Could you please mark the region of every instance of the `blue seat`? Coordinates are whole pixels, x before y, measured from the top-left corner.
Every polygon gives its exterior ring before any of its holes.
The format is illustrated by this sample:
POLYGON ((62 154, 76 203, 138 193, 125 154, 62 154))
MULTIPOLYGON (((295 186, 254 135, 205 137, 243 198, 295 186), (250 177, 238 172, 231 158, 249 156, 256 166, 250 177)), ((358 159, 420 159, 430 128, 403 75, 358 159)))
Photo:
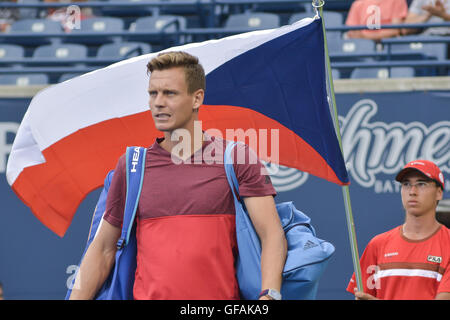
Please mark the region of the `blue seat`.
POLYGON ((77 35, 77 38, 71 38, 66 40, 66 42, 71 43, 77 43, 91 45, 99 45, 114 42, 121 38, 119 35, 115 36, 108 36, 108 33, 120 33, 124 31, 124 22, 121 18, 115 17, 93 17, 81 21, 81 28, 78 29, 76 28, 72 30, 71 34, 77 35))
POLYGON ((52 44, 48 45, 41 46, 36 48, 33 54, 33 58, 50 58, 60 60, 72 60, 79 59, 81 60, 87 58, 88 47, 80 44, 52 44))
POLYGON ((376 54, 376 45, 374 41, 367 39, 348 39, 332 38, 328 38, 327 40, 330 55, 335 54, 345 55, 346 54, 352 55, 358 54, 365 55, 376 54))
POLYGON ((149 42, 155 45, 161 46, 161 49, 171 46, 183 43, 184 36, 177 34, 177 31, 186 29, 187 20, 184 16, 168 15, 157 15, 159 16, 144 17, 138 18, 130 27, 130 34, 123 40, 129 42, 149 42), (136 34, 132 33, 136 32, 136 34))
POLYGON ((82 28, 78 29, 74 29, 72 32, 82 33, 84 32, 105 33, 116 32, 120 32, 124 30, 124 22, 121 18, 113 17, 95 17, 82 20, 82 28))
POLYGON ((332 69, 332 78, 335 79, 339 79, 341 78, 341 74, 339 70, 337 69, 332 69))
MULTIPOLYGON (((34 19, 38 17, 38 8, 34 8, 30 7, 31 8, 25 7, 21 7, 23 8, 19 8, 19 15, 21 19, 34 19)), ((17 3, 24 4, 39 4, 40 0, 17 0, 17 3)))
POLYGON ((25 54, 25 50, 22 46, 10 44, 0 44, 0 61, 3 59, 10 59, 23 58, 25 54))
POLYGON ((225 29, 248 29, 255 30, 276 28, 280 26, 280 17, 276 14, 256 12, 249 12, 241 14, 231 14, 227 19, 224 26, 225 29))
MULTIPOLYGON (((160 14, 175 15, 188 15, 197 13, 198 15, 200 9, 204 7, 203 5, 208 4, 212 2, 211 0, 199 0, 201 1, 195 0, 165 0, 163 1, 169 4, 171 3, 177 3, 177 5, 173 5, 163 6, 160 7, 160 14)), ((160 0, 156 2, 161 2, 160 0)))
POLYGON ((42 34, 49 33, 62 33, 63 31, 60 23, 59 22, 47 19, 22 19, 18 20, 11 24, 11 27, 9 31, 11 33, 25 32, 32 33, 38 33, 42 34))
POLYGON ((292 24, 296 22, 305 18, 312 18, 314 17, 314 13, 310 12, 299 12, 291 15, 288 21, 289 24, 292 24))
POLYGON ((353 79, 374 78, 378 79, 397 78, 411 78, 415 76, 415 71, 413 67, 393 67, 389 69, 387 68, 355 68, 352 72, 350 77, 353 79))
POLYGON ((10 34, 17 35, 17 37, 7 39, 9 43, 18 43, 26 45, 37 45, 48 44, 55 40, 48 35, 54 34, 58 35, 61 34, 65 34, 59 22, 47 19, 23 19, 13 22, 9 31, 10 34), (35 38, 35 34, 41 35, 42 37, 35 38), (28 34, 31 37, 27 37, 28 34))
POLYGON ((409 54, 421 54, 426 59, 446 60, 447 54, 447 45, 444 43, 434 43, 414 42, 406 43, 390 44, 391 53, 399 55, 404 54, 405 56, 409 54))
MULTIPOLYGON (((413 60, 417 59, 424 60, 445 60, 447 56, 447 43, 427 43, 418 41, 421 37, 410 36, 412 42, 408 43, 394 43, 390 44, 390 53, 394 54, 391 59, 400 60, 413 60)), ((445 73, 445 67, 416 67, 416 76, 433 76, 445 73)), ((402 39, 408 39, 408 37, 402 37, 402 39)))
POLYGON ((341 12, 332 11, 328 11, 324 10, 323 13, 323 20, 324 18, 326 28, 329 27, 339 27, 343 25, 344 23, 344 19, 343 14, 339 13, 341 12))
POLYGON ((151 45, 146 43, 134 42, 124 42, 120 43, 107 44, 102 45, 98 50, 96 57, 99 58, 123 59, 137 56, 145 54, 152 52, 151 45))
POLYGON ((47 75, 45 74, 39 74, 35 73, 37 74, 5 74, 0 77, 0 85, 14 85, 18 86, 39 85, 45 85, 49 83, 49 79, 47 75))
MULTIPOLYGON (((128 2, 132 4, 137 3, 150 3, 148 4, 156 3, 160 3, 161 0, 104 0, 105 2, 105 6, 101 7, 101 12, 103 16, 122 17, 139 17, 144 16, 155 15, 159 13, 159 6, 125 6, 127 7, 121 6, 117 7, 113 6, 108 6, 108 2, 114 5, 114 3, 126 3, 128 2)), ((162 0, 163 1, 168 1, 166 0, 162 0)))
POLYGON ((181 16, 169 15, 159 15, 157 16, 143 17, 136 20, 134 25, 130 27, 130 31, 147 31, 150 33, 170 32, 174 32, 178 30, 185 30, 187 22, 185 17, 181 16))
MULTIPOLYGON (((344 26, 344 19, 343 15, 339 12, 331 11, 325 11, 324 9, 323 14, 323 18, 325 22, 325 25, 326 29, 329 28, 336 27, 340 27, 344 26)), ((342 32, 340 31, 330 31, 326 30, 327 38, 327 39, 334 38, 341 38, 342 36, 342 32)))
POLYGON ((310 3, 290 2, 290 3, 280 0, 278 1, 276 0, 269 2, 265 0, 262 1, 256 0, 253 1, 252 10, 255 11, 259 11, 283 13, 289 13, 299 11, 306 11, 305 7, 307 6, 312 7, 310 3))
POLYGON ((69 80, 75 77, 82 75, 82 73, 65 73, 61 75, 58 82, 63 82, 67 80, 69 80))
MULTIPOLYGON (((339 27, 343 26, 344 20, 342 13, 331 11, 323 11, 323 16, 325 23, 325 28, 335 27, 339 27)), ((292 14, 289 19, 289 24, 293 23, 304 18, 308 17, 313 18, 315 13, 307 11, 308 12, 300 12, 292 14)), ((330 36, 334 38, 341 38, 341 31, 327 31, 327 36, 330 36)))

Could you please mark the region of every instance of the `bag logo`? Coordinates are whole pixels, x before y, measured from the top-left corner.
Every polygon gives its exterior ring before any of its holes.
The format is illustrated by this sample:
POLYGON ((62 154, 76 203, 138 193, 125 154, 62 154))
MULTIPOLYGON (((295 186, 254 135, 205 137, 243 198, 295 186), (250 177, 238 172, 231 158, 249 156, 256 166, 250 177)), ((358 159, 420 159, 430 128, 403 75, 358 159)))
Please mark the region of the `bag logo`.
POLYGON ((134 151, 132 159, 132 167, 130 171, 131 173, 136 172, 136 165, 138 164, 139 156, 140 150, 139 152, 139 147, 136 147, 134 150, 134 151))
POLYGON ((319 245, 315 243, 309 240, 308 240, 303 247, 303 251, 304 250, 310 249, 317 246, 319 245))

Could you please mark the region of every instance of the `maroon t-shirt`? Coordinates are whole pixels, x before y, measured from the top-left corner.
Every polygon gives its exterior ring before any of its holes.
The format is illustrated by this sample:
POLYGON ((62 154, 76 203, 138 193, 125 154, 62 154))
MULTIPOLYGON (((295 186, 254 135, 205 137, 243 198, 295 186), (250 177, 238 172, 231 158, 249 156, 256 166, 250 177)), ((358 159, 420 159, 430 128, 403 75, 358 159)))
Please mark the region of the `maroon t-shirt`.
MULTIPOLYGON (((180 163, 180 158, 172 158, 170 153, 158 145, 163 139, 158 139, 147 151, 144 180, 137 213, 138 264, 134 289, 135 299, 239 299, 239 294, 235 276, 234 261, 237 251, 234 216, 235 212, 233 196, 227 180, 223 163, 226 141, 210 137, 210 141, 204 142, 202 149, 196 152, 187 163, 180 163)), ((241 197, 276 195, 275 191, 268 176, 264 174, 266 170, 246 144, 238 144, 232 155, 235 170, 239 183, 239 192, 241 197)), ((108 194, 104 219, 116 227, 121 227, 126 194, 125 155, 118 161, 108 194)))

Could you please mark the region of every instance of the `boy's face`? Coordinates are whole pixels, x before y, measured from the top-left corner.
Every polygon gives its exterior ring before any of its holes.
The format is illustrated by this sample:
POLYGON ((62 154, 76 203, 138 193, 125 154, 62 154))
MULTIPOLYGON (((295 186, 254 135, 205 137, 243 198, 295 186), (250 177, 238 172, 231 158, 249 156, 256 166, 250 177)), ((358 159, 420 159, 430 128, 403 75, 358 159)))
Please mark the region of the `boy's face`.
POLYGON ((415 216, 419 216, 431 212, 435 212, 437 201, 442 199, 443 193, 441 188, 437 186, 435 182, 431 180, 421 173, 413 171, 405 175, 405 176, 402 182, 401 195, 403 205, 407 213, 415 216))
POLYGON ((181 67, 175 67, 165 70, 156 70, 151 73, 150 78, 148 91, 150 96, 149 103, 155 125, 158 130, 166 132, 170 132, 181 128, 189 130, 193 124, 197 114, 195 110, 199 108, 203 102, 204 93, 202 89, 197 90, 193 94, 188 93, 188 86, 186 82, 185 70, 181 67))

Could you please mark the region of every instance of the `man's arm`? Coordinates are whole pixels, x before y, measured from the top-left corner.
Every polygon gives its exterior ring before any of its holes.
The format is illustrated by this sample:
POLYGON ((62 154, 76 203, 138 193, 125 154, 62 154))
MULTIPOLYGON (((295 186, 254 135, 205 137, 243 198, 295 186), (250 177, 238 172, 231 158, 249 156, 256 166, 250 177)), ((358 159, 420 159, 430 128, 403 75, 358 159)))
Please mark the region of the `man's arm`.
POLYGON ((438 293, 435 298, 437 300, 450 300, 450 292, 440 292, 442 293, 438 293))
POLYGON ((101 287, 108 276, 114 263, 116 250, 116 245, 121 233, 121 229, 112 225, 105 220, 103 220, 97 234, 85 254, 77 274, 70 298, 72 300, 84 300, 93 299, 98 291, 101 287))
POLYGON ((287 243, 276 208, 273 196, 264 196, 262 197, 245 197, 244 202, 250 217, 261 242, 262 253, 261 254, 261 265, 262 281, 261 286, 262 290, 267 289, 274 289, 280 292, 282 280, 282 273, 285 263, 287 252, 287 243))
MULTIPOLYGON (((404 22, 404 24, 418 24, 427 22, 430 19, 431 15, 429 14, 420 15, 412 12, 409 12, 404 22)), ((421 30, 417 29, 409 28, 402 28, 401 31, 402 35, 405 35, 417 33, 421 30)))

